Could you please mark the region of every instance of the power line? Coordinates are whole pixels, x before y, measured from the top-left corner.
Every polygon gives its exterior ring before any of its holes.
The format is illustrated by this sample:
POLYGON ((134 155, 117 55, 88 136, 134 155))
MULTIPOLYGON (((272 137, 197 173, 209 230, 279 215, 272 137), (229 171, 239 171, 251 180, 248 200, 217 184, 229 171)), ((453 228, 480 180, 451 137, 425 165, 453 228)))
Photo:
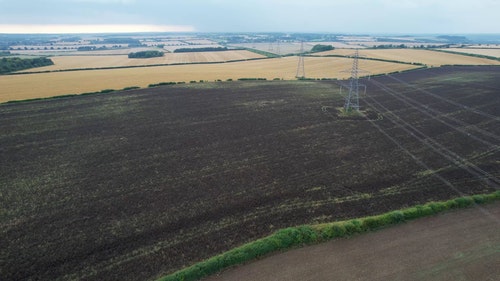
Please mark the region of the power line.
POLYGON ((301 46, 299 56, 299 60, 296 74, 296 78, 305 78, 305 74, 304 59, 304 55, 303 57, 304 51, 304 43, 305 42, 301 41, 301 46))
POLYGON ((488 185, 492 186, 496 189, 500 189, 500 181, 495 177, 462 157, 451 151, 423 133, 415 127, 402 119, 373 98, 369 97, 370 100, 391 115, 394 118, 388 118, 390 121, 426 146, 430 148, 457 166, 465 170, 471 174, 486 181, 488 185))
POLYGON ((411 107, 451 128, 464 134, 468 137, 487 145, 491 147, 498 148, 498 145, 490 142, 481 138, 474 134, 472 134, 458 126, 449 123, 438 117, 438 116, 442 116, 447 119, 455 122, 464 127, 475 131, 479 133, 494 139, 497 141, 500 141, 500 137, 492 133, 477 127, 477 126, 467 123, 459 119, 449 116, 445 115, 441 112, 424 105, 421 103, 407 96, 403 95, 392 89, 373 79, 371 82, 395 98, 410 106, 411 107))
POLYGON ((469 111, 473 112, 484 117, 486 117, 492 119, 496 121, 500 121, 500 117, 484 112, 459 103, 445 98, 435 94, 427 90, 423 89, 420 88, 407 82, 392 76, 393 75, 388 75, 388 77, 392 78, 392 79, 401 83, 407 86, 417 90, 421 92, 451 104, 466 110, 469 111))

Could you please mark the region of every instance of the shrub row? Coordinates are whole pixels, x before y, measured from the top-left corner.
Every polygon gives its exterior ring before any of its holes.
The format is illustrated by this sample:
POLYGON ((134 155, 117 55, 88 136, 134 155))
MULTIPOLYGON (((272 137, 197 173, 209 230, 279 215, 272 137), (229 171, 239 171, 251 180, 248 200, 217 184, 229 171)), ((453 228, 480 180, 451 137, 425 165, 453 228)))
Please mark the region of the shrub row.
POLYGON ((223 269, 262 257, 270 253, 296 247, 330 240, 336 238, 348 237, 356 234, 374 230, 391 225, 398 224, 410 220, 436 214, 447 210, 467 207, 476 204, 482 204, 494 201, 500 199, 500 191, 496 191, 495 193, 463 197, 441 202, 433 202, 387 213, 379 215, 349 220, 310 226, 307 225, 282 229, 269 236, 244 245, 226 252, 194 265, 161 278, 157 281, 191 281, 200 279, 220 271, 223 269))
POLYGON ((128 58, 149 58, 160 57, 164 56, 164 53, 160 51, 154 50, 148 50, 150 51, 145 51, 133 52, 128 54, 128 58))
POLYGON ((176 49, 173 51, 174 53, 197 52, 213 52, 222 51, 226 51, 229 49, 226 47, 202 47, 200 48, 182 48, 176 49))
POLYGON ((266 78, 238 78, 239 81, 253 81, 260 80, 258 81, 267 80, 266 78))
POLYGON ((166 85, 170 85, 181 84, 181 82, 159 82, 161 83, 149 84, 148 86, 149 88, 154 87, 162 86, 166 85))

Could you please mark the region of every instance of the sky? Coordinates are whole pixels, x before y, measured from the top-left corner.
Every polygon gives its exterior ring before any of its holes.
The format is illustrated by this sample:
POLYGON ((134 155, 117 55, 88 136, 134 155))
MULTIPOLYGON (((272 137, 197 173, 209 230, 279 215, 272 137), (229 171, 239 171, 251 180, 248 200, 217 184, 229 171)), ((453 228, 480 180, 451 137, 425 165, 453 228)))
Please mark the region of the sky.
POLYGON ((0 33, 61 33, 158 31, 231 32, 319 32, 369 34, 450 34, 487 33, 500 33, 500 0, 314 0, 131 0, 0 0, 0 33))

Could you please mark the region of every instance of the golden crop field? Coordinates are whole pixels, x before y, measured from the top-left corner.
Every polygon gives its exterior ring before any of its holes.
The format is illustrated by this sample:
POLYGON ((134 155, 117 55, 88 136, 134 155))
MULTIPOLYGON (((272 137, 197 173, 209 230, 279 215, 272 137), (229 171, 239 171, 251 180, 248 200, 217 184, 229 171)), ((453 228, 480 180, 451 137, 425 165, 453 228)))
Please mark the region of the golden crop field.
MULTIPOLYGON (((208 81, 244 78, 289 79, 295 79, 298 62, 298 57, 279 58, 216 64, 195 64, 115 69, 74 71, 0 76, 0 102, 5 102, 11 100, 19 100, 60 95, 99 91, 105 89, 121 89, 125 87, 134 86, 146 87, 150 84, 162 82, 196 81, 203 80, 208 81)), ((350 69, 352 65, 352 60, 347 58, 329 57, 305 57, 305 67, 306 77, 319 78, 348 78, 351 73, 341 71, 350 69)), ((411 65, 366 60, 360 62, 359 67, 373 74, 386 73, 411 69, 416 67, 411 65)))
MULTIPOLYGON (((360 56, 365 56, 368 58, 374 58, 388 60, 400 61, 412 63, 422 63, 430 66, 453 65, 453 64, 460 65, 500 65, 499 61, 462 55, 441 52, 428 50, 412 49, 360 49, 359 52, 360 56)), ((334 50, 315 54, 322 56, 328 55, 352 55, 354 50, 344 49, 336 49, 334 50)))
POLYGON ((443 49, 441 50, 448 51, 459 52, 469 54, 482 55, 500 58, 500 48, 446 48, 448 49, 443 49))
POLYGON ((246 50, 228 50, 230 51, 208 52, 178 53, 167 53, 162 57, 139 59, 129 59, 127 55, 72 56, 56 56, 51 58, 54 63, 54 65, 21 71, 22 72, 44 71, 65 70, 72 69, 95 68, 111 67, 132 66, 167 64, 190 63, 219 62, 262 58, 266 57, 246 50))

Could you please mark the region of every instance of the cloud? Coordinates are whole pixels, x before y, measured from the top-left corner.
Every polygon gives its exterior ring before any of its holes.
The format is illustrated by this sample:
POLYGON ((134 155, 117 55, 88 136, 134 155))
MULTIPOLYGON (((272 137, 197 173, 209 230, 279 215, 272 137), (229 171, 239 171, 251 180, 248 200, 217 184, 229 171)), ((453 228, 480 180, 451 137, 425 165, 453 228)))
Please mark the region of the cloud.
POLYGON ((448 32, 463 33, 498 33, 500 0, 456 0, 452 1, 432 0, 358 0, 342 1, 320 0, 249 0, 245 1, 227 0, 181 0, 177 1, 159 0, 16 0, 9 1, 0 0, 0 23, 9 24, 143 24, 195 26, 198 31, 215 32, 241 31, 330 32, 376 33, 444 33, 448 32))
POLYGON ((46 24, 42 25, 36 24, 0 24, 0 33, 23 34, 46 34, 89 33, 124 33, 147 32, 191 32, 196 30, 191 26, 167 25, 122 24, 124 25, 110 24, 88 25, 81 25, 73 24, 69 25, 65 24, 46 24))
POLYGON ((81 3, 87 3, 104 4, 132 4, 136 2, 135 0, 70 0, 70 2, 81 3))

